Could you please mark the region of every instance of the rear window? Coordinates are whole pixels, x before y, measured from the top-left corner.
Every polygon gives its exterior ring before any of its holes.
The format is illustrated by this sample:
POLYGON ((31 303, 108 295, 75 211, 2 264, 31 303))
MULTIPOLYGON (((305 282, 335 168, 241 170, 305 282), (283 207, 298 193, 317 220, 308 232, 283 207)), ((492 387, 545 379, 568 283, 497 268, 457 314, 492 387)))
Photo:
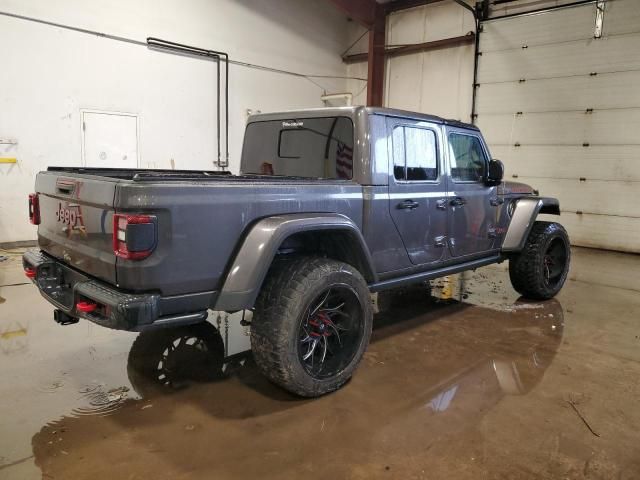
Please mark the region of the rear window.
POLYGON ((242 174, 277 175, 327 179, 351 179, 353 175, 353 122, 347 117, 322 117, 267 121, 250 123, 246 130, 241 163, 242 174))

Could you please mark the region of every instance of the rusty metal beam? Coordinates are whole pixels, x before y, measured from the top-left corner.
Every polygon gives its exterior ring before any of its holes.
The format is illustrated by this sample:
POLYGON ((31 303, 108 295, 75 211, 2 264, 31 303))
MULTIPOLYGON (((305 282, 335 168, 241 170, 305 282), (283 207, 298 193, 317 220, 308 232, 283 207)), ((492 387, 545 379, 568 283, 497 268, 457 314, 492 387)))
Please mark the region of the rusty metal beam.
MULTIPOLYGON (((390 56, 400 55, 418 51, 422 51, 475 42, 475 35, 469 35, 418 44, 389 48, 385 48, 386 40, 386 15, 399 10, 441 2, 446 0, 401 0, 380 4, 375 0, 330 0, 334 5, 348 16, 365 26, 369 31, 369 48, 366 54, 347 55, 342 58, 346 63, 350 63, 367 60, 368 64, 367 101, 368 106, 383 106, 385 57, 390 56)), ((470 10, 476 16, 473 7, 468 6, 463 0, 452 0, 470 10)))
POLYGON ((376 13, 379 8, 377 2, 374 0, 331 0, 332 3, 349 17, 365 26, 365 27, 370 28, 374 25, 376 18, 376 13))
MULTIPOLYGON (((438 49, 469 44, 473 44, 475 40, 475 34, 471 32, 468 35, 453 37, 434 41, 400 46, 396 47, 389 47, 384 49, 384 54, 386 57, 390 57, 407 54, 420 51, 425 51, 438 49)), ((343 57, 343 61, 349 64, 368 60, 369 54, 366 53, 347 55, 343 57)))
POLYGON ((367 106, 383 106, 384 79, 385 57, 386 25, 386 15, 383 7, 378 6, 376 9, 375 21, 369 33, 369 46, 367 55, 368 65, 367 102, 367 106))
POLYGON ((369 31, 369 47, 366 56, 368 63, 367 98, 367 106, 382 106, 383 102, 385 47, 386 9, 374 0, 330 0, 334 5, 348 16, 365 26, 369 31))

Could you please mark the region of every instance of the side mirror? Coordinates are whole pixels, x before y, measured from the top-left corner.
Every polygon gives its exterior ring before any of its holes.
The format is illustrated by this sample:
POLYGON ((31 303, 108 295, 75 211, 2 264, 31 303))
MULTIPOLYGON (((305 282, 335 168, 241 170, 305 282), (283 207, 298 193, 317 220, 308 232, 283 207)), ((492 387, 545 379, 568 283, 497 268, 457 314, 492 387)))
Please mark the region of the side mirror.
POLYGON ((492 159, 489 163, 488 170, 488 174, 486 179, 486 183, 490 185, 497 185, 501 183, 503 179, 504 173, 504 166, 501 161, 496 159, 492 159))

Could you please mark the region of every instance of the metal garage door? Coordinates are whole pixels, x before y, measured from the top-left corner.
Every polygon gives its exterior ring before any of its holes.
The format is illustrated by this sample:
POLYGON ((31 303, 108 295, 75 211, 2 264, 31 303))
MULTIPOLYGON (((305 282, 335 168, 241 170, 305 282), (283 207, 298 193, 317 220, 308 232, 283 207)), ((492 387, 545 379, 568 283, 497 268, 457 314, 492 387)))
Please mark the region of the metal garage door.
POLYGON ((602 38, 594 38, 596 11, 595 3, 521 16, 485 21, 481 35, 477 95, 477 120, 489 143, 494 157, 502 159, 506 167, 506 178, 530 183, 544 195, 557 196, 561 201, 562 219, 575 245, 640 252, 640 0, 607 0, 605 9, 602 38))

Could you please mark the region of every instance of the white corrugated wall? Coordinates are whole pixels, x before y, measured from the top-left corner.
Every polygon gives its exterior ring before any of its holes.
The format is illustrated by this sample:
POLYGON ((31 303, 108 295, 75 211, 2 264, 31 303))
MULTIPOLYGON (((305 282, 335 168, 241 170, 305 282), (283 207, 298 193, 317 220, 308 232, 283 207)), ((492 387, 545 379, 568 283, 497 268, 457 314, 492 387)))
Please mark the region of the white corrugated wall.
MULTIPOLYGON (((473 44, 460 45, 387 58, 385 68, 384 106, 422 112, 465 121, 470 120, 473 77, 473 44)), ((402 45, 428 42, 465 35, 475 30, 473 15, 468 11, 450 0, 440 3, 399 11, 387 17, 386 45, 402 45)), ((348 87, 354 94, 354 104, 366 104, 366 90, 361 82, 349 81, 348 87)), ((367 77, 367 61, 348 65, 349 76, 367 77)), ((366 52, 368 47, 366 34, 348 53, 366 52)), ((354 23, 349 33, 352 42, 364 32, 364 28, 354 23)))

